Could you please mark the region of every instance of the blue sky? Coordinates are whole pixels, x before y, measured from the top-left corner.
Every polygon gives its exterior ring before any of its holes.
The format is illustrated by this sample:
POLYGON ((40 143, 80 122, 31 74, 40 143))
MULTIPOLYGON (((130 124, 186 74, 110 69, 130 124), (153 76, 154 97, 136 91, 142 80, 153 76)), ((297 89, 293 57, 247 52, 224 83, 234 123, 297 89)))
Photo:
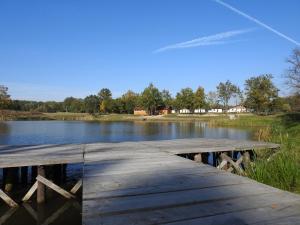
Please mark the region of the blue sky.
POLYGON ((160 88, 167 88, 175 95, 181 88, 188 87, 195 89, 200 85, 208 91, 213 91, 218 83, 229 79, 242 87, 245 79, 251 76, 269 73, 274 74, 274 80, 281 90, 281 94, 288 94, 288 90, 284 87, 282 75, 287 67, 285 60, 300 41, 299 14, 300 2, 296 0, 222 0, 227 4, 259 21, 258 23, 213 0, 154 0, 148 1, 136 0, 118 1, 114 0, 88 1, 61 0, 41 1, 28 1, 0 0, 0 83, 9 87, 9 92, 14 99, 53 100, 63 100, 66 96, 84 97, 89 94, 96 94, 101 88, 106 87, 112 90, 115 98, 129 89, 139 92, 151 82, 160 88), (265 24, 276 30, 275 32, 265 27, 261 23, 265 24))

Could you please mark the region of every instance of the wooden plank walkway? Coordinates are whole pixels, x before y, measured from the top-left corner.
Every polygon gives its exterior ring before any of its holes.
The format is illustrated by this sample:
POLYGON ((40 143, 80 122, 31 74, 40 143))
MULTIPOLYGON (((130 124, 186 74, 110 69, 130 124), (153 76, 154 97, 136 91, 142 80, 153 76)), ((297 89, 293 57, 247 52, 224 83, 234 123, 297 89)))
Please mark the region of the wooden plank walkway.
POLYGON ((212 224, 216 225, 233 224, 237 225, 248 224, 300 224, 300 196, 261 184, 250 179, 219 170, 213 167, 199 163, 178 156, 175 154, 214 152, 238 151, 265 148, 278 148, 278 145, 269 143, 246 141, 238 141, 223 139, 197 139, 112 143, 101 143, 81 145, 69 145, 23 146, 19 147, 5 146, 0 147, 0 168, 16 166, 43 165, 57 163, 63 163, 84 162, 83 189, 83 224, 87 225, 106 224, 110 225, 127 224, 143 225, 158 224, 190 225, 197 224, 212 224))
POLYGON ((256 148, 275 148, 279 146, 271 144, 267 147, 265 143, 243 142, 227 140, 213 140, 193 139, 185 140, 159 141, 136 143, 120 143, 112 145, 100 144, 89 145, 86 147, 83 184, 83 224, 88 225, 105 224, 110 225, 127 224, 142 225, 159 224, 178 224, 182 225, 199 224, 229 225, 254 224, 300 224, 300 196, 279 190, 256 182, 247 178, 228 173, 207 165, 176 156, 176 154, 221 151, 229 151, 241 149, 246 150, 256 148))

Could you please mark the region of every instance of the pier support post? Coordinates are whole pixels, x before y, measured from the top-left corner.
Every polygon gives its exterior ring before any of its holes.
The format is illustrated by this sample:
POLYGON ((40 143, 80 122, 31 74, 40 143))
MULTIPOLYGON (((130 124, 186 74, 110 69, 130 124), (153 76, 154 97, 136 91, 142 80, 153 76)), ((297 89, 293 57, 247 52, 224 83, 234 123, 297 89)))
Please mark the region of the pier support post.
POLYGON ((198 163, 201 163, 202 161, 202 157, 201 153, 199 153, 194 156, 194 161, 198 163))
POLYGON ((5 187, 5 192, 11 192, 13 188, 13 185, 16 184, 16 183, 18 179, 18 168, 16 167, 14 168, 6 168, 5 175, 5 181, 4 179, 5 187))
POLYGON ((245 168, 244 169, 248 167, 250 163, 251 159, 250 153, 247 151, 245 153, 244 151, 242 158, 243 156, 243 165, 245 168))
MULTIPOLYGON (((46 202, 45 201, 45 185, 43 183, 39 182, 38 181, 37 192, 37 202, 38 204, 46 202)), ((37 174, 43 177, 45 177, 45 170, 44 166, 38 166, 37 170, 37 174)))
POLYGON ((21 167, 21 183, 23 184, 27 184, 28 180, 28 167, 21 167))
POLYGON ((32 166, 31 169, 31 181, 33 184, 36 180, 37 174, 37 166, 32 166))

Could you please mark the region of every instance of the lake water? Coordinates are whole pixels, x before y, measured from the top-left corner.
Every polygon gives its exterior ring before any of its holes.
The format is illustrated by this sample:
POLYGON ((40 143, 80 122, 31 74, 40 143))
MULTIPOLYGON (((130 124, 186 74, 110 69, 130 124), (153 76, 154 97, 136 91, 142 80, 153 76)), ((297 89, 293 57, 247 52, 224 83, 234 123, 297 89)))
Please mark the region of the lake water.
POLYGON ((139 141, 146 140, 161 140, 166 139, 189 138, 201 137, 208 138, 223 138, 249 140, 253 138, 253 133, 251 130, 231 128, 225 128, 209 127, 205 122, 146 122, 142 121, 134 122, 94 122, 72 121, 10 121, 8 122, 0 122, 0 145, 20 145, 43 144, 57 144, 80 143, 105 142, 139 141))

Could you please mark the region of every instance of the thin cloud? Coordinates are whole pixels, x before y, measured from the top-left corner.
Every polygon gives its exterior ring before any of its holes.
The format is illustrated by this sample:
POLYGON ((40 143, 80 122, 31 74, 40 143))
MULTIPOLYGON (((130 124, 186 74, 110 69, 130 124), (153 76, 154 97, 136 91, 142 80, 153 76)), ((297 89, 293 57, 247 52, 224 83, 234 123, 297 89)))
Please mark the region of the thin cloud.
POLYGON ((229 31, 216 34, 208 36, 201 37, 188 41, 174 44, 163 47, 158 49, 153 52, 156 53, 163 52, 165 51, 174 49, 191 48, 200 46, 215 45, 224 44, 233 41, 229 41, 228 39, 235 36, 250 32, 254 30, 253 28, 249 29, 245 29, 229 31))
POLYGON ((238 14, 251 21, 254 22, 264 28, 287 40, 292 43, 297 45, 300 46, 300 43, 288 36, 271 27, 255 18, 247 14, 232 6, 220 0, 214 0, 214 1, 223 6, 238 14))

